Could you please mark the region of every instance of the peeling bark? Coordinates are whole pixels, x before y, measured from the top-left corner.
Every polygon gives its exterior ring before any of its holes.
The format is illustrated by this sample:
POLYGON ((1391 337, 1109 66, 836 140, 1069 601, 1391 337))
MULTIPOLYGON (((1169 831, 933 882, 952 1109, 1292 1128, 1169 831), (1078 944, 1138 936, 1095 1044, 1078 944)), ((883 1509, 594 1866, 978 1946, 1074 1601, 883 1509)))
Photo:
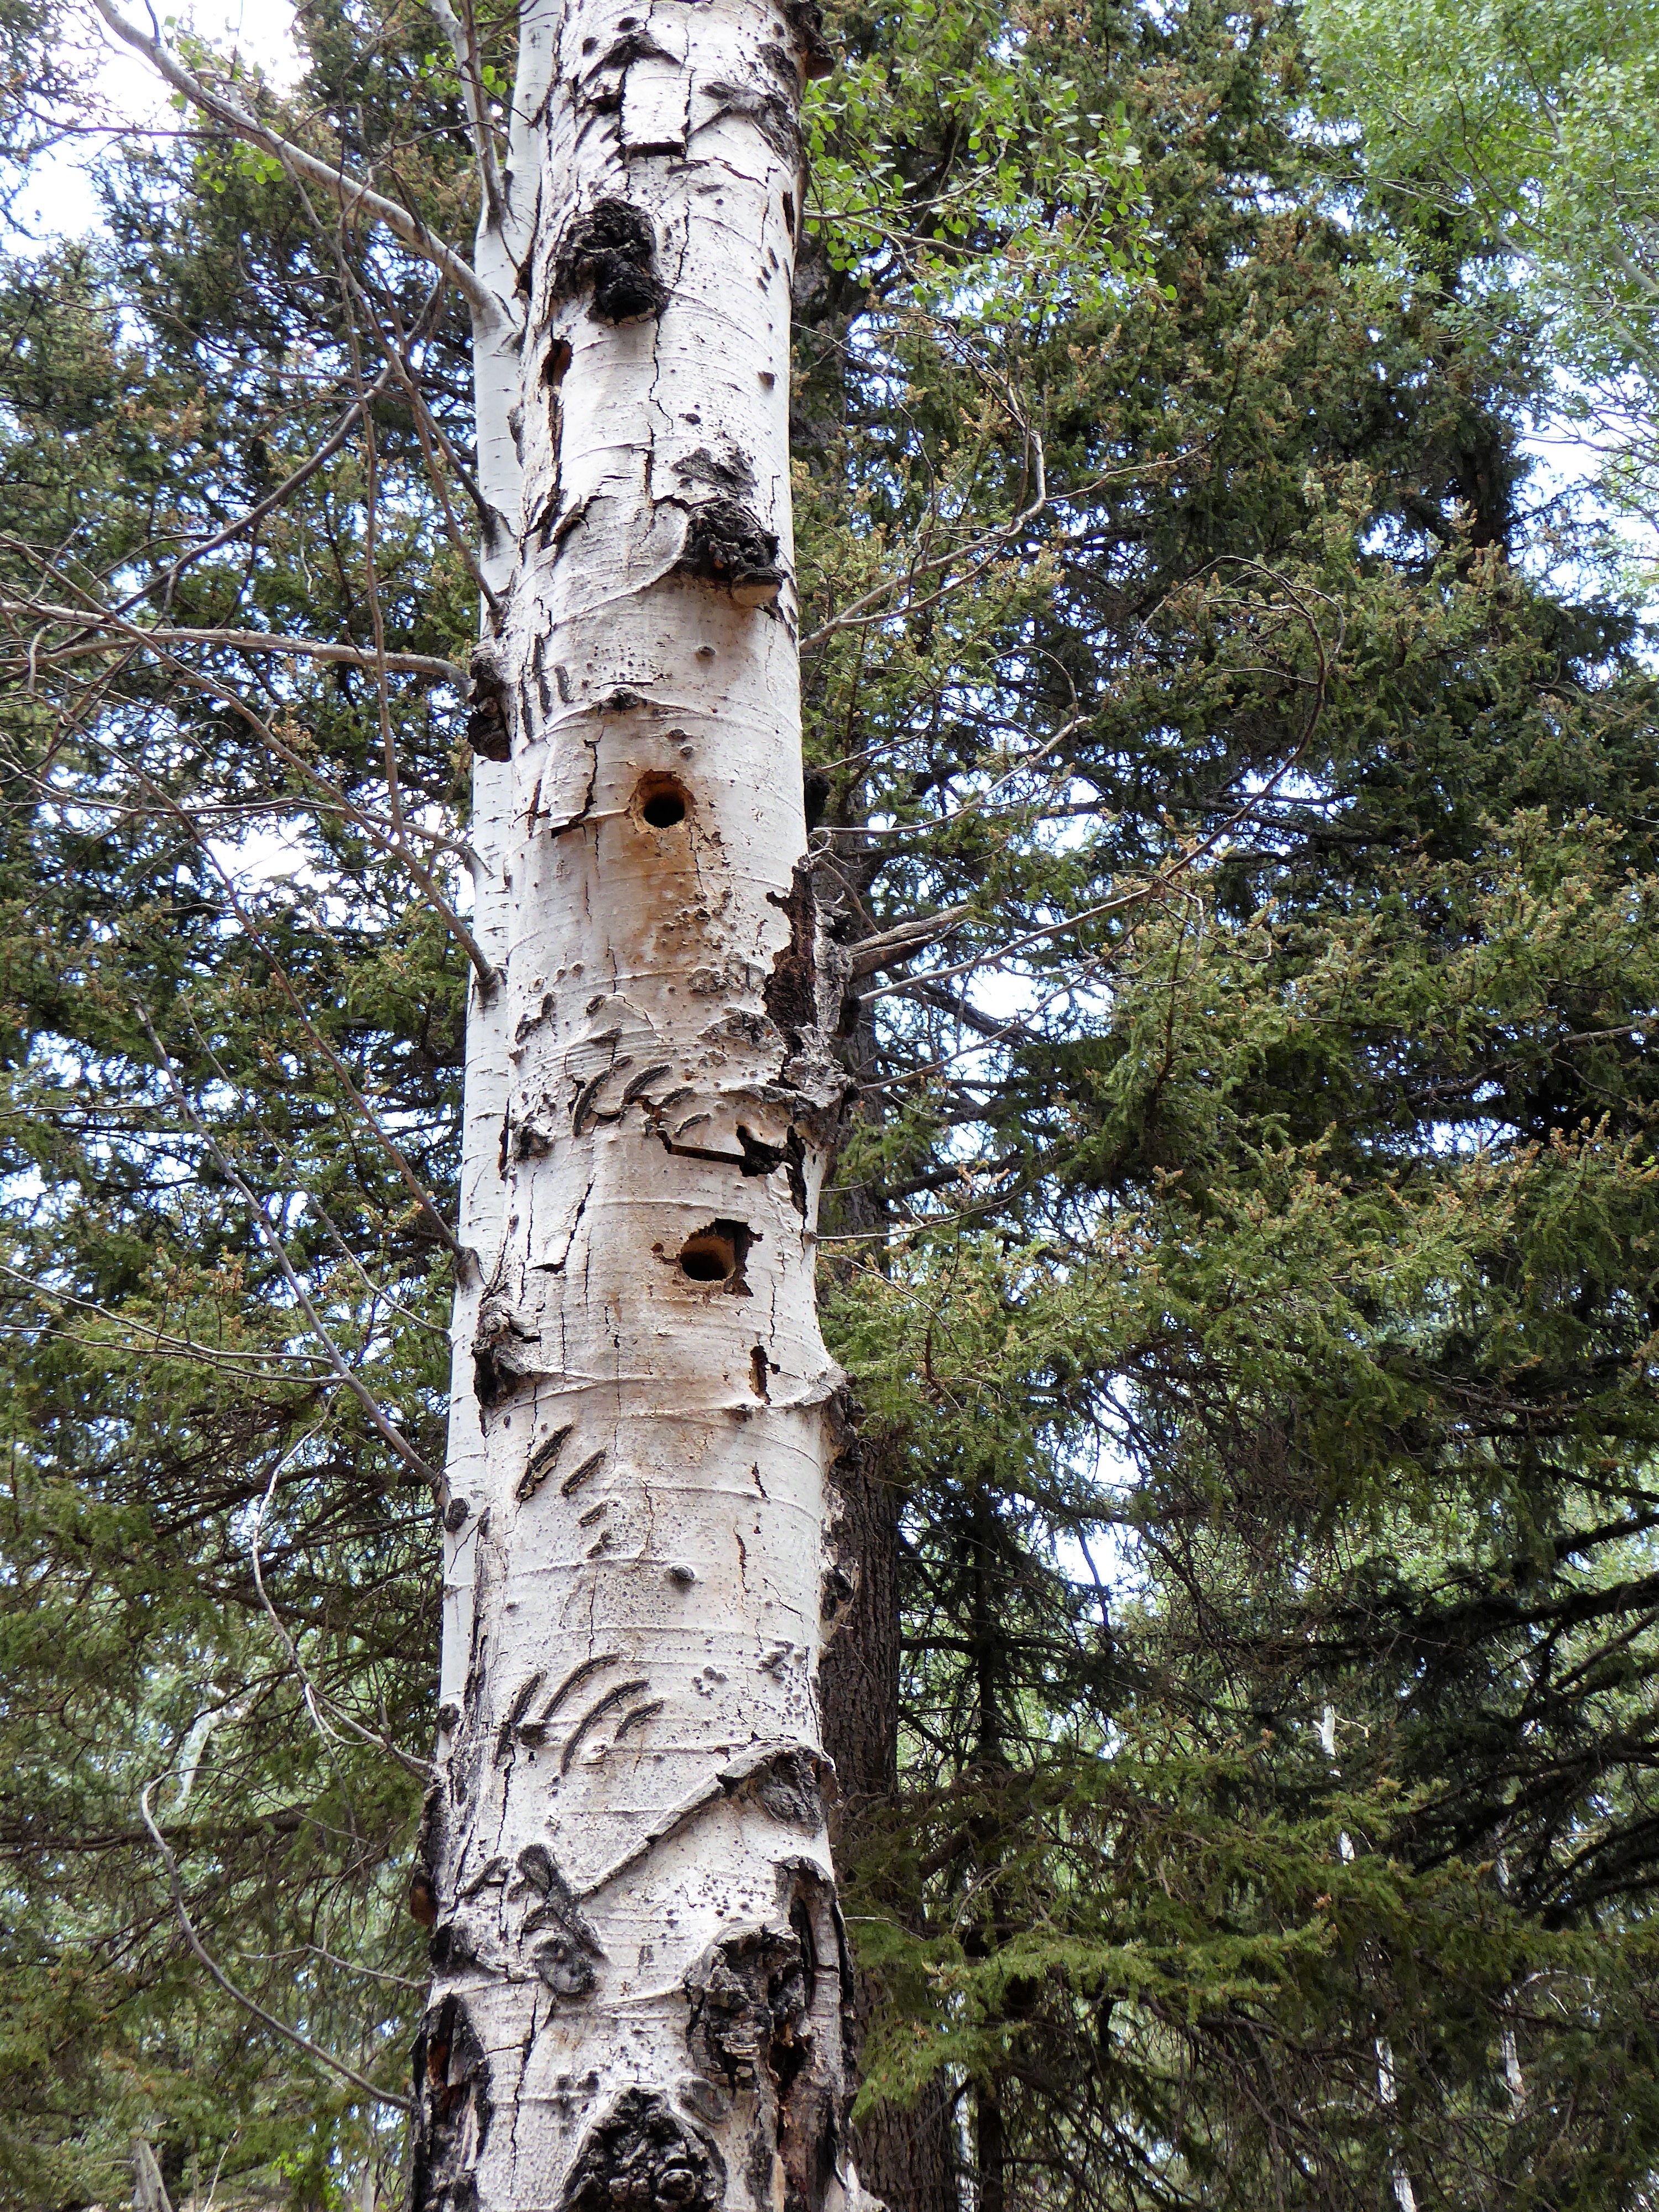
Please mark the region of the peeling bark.
POLYGON ((501 984, 471 1006, 462 1236, 477 1257, 457 1299, 446 1534, 445 1648, 437 1767, 412 1894, 430 1922, 434 1988, 416 2057, 421 2112, 411 2210, 840 2212, 865 2202, 847 2153, 844 2036, 852 1990, 826 1834, 817 1663, 837 1608, 826 1542, 842 1384, 819 1337, 813 1296, 817 1208, 848 1085, 832 1041, 848 980, 805 866, 786 416, 802 82, 827 60, 811 0, 574 1, 526 9, 502 207, 487 218, 478 261, 526 315, 477 347, 483 484, 502 524, 489 576, 501 616, 474 659, 468 735, 479 756, 480 908, 501 984))

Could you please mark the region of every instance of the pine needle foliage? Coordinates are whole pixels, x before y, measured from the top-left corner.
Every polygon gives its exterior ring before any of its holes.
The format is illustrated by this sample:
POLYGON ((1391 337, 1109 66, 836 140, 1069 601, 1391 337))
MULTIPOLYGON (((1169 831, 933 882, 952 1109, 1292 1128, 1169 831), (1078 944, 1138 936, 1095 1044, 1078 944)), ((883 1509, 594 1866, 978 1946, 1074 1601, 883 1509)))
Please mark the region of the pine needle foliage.
MULTIPOLYGON (((863 1461, 898 1492, 898 1784, 850 1828, 853 1930, 878 2000, 865 2050, 864 2118, 942 2094, 977 2212, 1373 2206, 1637 2207, 1659 2166, 1654 1674, 1659 1660, 1656 703, 1639 625, 1613 592, 1593 526, 1534 489, 1523 438, 1550 391, 1543 337, 1479 222, 1407 222, 1325 129, 1291 9, 938 4, 830 11, 842 67, 811 95, 816 182, 797 313, 796 497, 817 876, 862 969, 847 1051, 860 1091, 823 1240, 826 1316, 862 1403, 863 1461)), ((463 663, 476 626, 465 323, 395 244, 319 215, 273 166, 185 120, 178 140, 110 154, 101 234, 27 247, 0 269, 0 909, 3 1209, 0 2197, 68 2209, 123 2196, 129 2136, 153 2139, 171 2188, 329 2206, 400 2174, 399 2118, 222 1993, 192 1951, 141 1808, 146 1784, 198 1941, 245 1993, 396 2098, 425 1968, 405 1884, 435 1698, 437 1520, 466 950, 463 663), (204 630, 350 645, 367 662, 299 660, 179 635, 204 630)), ((239 90, 457 235, 470 220, 460 89, 419 11, 318 3, 294 92, 239 90)), ((39 80, 10 143, 67 97, 21 12, 16 77, 39 80)))

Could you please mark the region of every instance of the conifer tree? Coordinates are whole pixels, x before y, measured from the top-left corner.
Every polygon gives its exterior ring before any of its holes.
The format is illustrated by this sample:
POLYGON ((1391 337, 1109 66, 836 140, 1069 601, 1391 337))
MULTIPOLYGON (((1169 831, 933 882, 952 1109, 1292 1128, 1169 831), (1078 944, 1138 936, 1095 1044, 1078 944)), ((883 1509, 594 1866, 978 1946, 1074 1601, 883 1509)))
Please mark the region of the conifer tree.
MULTIPOLYGON (((795 559, 808 761, 803 844, 814 908, 837 917, 837 1081, 856 1085, 817 1246, 825 1334, 859 1400, 828 1597, 843 1618, 820 1671, 863 2087, 842 2155, 899 2212, 978 2204, 1636 2204, 1651 2186, 1651 696, 1632 619, 1594 585, 1594 536, 1539 501, 1520 444, 1548 370, 1523 300, 1479 224, 1408 222, 1308 119, 1315 88, 1288 12, 832 13, 836 71, 808 91, 811 197, 796 203, 795 559)), ((520 469, 566 451, 581 347, 604 374, 669 326, 596 317, 552 239, 518 291, 572 344, 556 401, 538 360, 477 439, 468 283, 429 258, 478 211, 479 122, 522 61, 502 25, 459 53, 424 16, 312 9, 303 78, 282 97, 205 45, 173 51, 276 140, 182 110, 107 163, 105 235, 15 259, 2 294, 9 1110, 5 2190, 21 2201, 111 2201, 135 2133, 166 2185, 489 2193, 513 2126, 450 1996, 488 1984, 504 1929, 532 1961, 502 2002, 599 2019, 619 1969, 580 1861, 550 1829, 454 1911, 427 1765, 441 1685, 437 1557, 542 1504, 590 1458, 572 1430, 528 1499, 522 1416, 549 1386, 491 1194, 624 1153, 784 1202, 789 1169, 687 1159, 602 1084, 546 1149, 507 1057, 527 907, 491 899, 507 842, 571 866, 552 800, 490 761, 547 719, 571 718, 519 576, 520 469), (286 144, 381 196, 347 205, 286 144)), ((652 2085, 694 2148, 759 2113, 805 1979, 781 1972, 765 2020, 744 1993, 762 1943, 650 1989, 673 2081, 652 2085), (746 2021, 760 2062, 696 2070, 684 2036, 746 2021)), ((643 705, 595 715, 594 850, 612 886, 718 805, 643 705), (641 771, 679 787, 681 823, 645 822, 641 771)), ((486 1789, 558 1770, 563 1707, 496 1715, 486 1789)), ((778 1775, 672 1799, 690 1850, 704 1820, 817 1842, 776 1815, 778 1775)), ((650 590, 784 651, 787 632, 725 583, 665 574, 650 590)), ((13 145, 63 112, 40 21, 9 26, 40 88, 13 145)), ((572 2084, 564 2142, 603 2154, 617 2081, 572 2084)), ((588 508, 553 552, 532 514, 523 564, 583 575, 588 508)), ((664 1236, 647 1281, 725 1320, 757 1303, 681 1285, 664 1236)), ((596 1717, 569 1762, 592 1789, 618 1770, 596 1717)))

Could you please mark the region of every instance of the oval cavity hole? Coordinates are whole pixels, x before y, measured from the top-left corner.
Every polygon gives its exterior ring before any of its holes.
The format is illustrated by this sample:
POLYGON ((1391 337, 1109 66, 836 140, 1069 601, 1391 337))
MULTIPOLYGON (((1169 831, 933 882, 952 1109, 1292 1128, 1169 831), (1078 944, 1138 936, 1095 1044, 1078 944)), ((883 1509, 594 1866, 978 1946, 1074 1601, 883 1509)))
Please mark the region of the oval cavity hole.
POLYGON ((679 1255, 679 1265, 683 1273, 693 1281, 708 1283, 728 1281, 736 1271, 738 1260, 734 1239, 717 1230, 699 1232, 687 1240, 679 1255))
POLYGON ((636 803, 641 818, 646 825, 660 831, 684 823, 689 811, 689 795, 684 786, 670 775, 653 775, 641 780, 636 793, 636 803))

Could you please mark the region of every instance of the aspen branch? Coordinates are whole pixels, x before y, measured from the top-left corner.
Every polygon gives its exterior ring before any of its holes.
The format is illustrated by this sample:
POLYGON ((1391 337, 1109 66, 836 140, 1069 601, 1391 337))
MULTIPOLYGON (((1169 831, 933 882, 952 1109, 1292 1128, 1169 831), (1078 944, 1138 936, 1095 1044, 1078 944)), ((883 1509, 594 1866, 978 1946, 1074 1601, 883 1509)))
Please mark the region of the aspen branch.
MULTIPOLYGON (((147 1337, 159 1356, 199 1363, 214 1370, 264 1384, 274 1378, 257 1363, 267 1362, 277 1367, 303 1365, 302 1381, 317 1371, 319 1355, 311 1352, 252 1348, 230 1357, 187 1338, 178 1336, 90 1299, 53 1285, 4 1262, 0 1262, 0 1276, 7 1277, 31 1293, 49 1312, 55 1307, 74 1307, 131 1334, 137 1332, 147 1337)), ((85 1343, 87 1340, 69 1330, 53 1331, 67 1342, 85 1343)))
MULTIPOLYGON (((995 782, 946 813, 874 828, 868 824, 821 823, 819 833, 830 838, 839 836, 864 839, 936 833, 971 817, 988 819, 994 802, 1019 775, 1030 773, 1081 727, 1085 718, 1076 714, 1044 741, 1012 765, 995 782)), ((1063 763, 1050 772, 1052 777, 1063 772, 1063 763)), ((1024 809, 1011 808, 1006 812, 1020 812, 1024 809)))
POLYGON ((461 80, 471 136, 482 179, 488 219, 492 225, 499 224, 504 213, 505 199, 479 60, 473 10, 469 0, 463 0, 465 20, 458 15, 450 0, 428 0, 430 9, 448 37, 461 80))
MULTIPOLYGON (((0 759, 13 774, 27 777, 40 796, 123 822, 137 810, 128 797, 105 796, 53 784, 47 775, 27 767, 14 755, 0 751, 0 759)), ((204 802, 191 810, 189 818, 193 829, 211 821, 241 823, 281 817, 287 811, 280 801, 269 799, 204 802)), ((337 794, 309 800, 310 810, 317 815, 331 815, 363 831, 379 851, 392 852, 389 827, 368 811, 337 794)), ((407 833, 434 849, 453 853, 477 878, 483 864, 465 841, 417 822, 410 822, 407 833)), ((178 810, 180 805, 97 732, 83 726, 83 734, 148 789, 158 792, 157 805, 166 810, 178 810)))
POLYGON ((467 300, 476 316, 488 323, 512 320, 507 310, 465 258, 433 234, 426 223, 406 209, 272 130, 235 102, 203 83, 155 37, 127 21, 110 0, 92 0, 98 15, 114 35, 145 57, 157 73, 199 112, 277 161, 293 180, 314 184, 330 194, 347 217, 361 214, 381 223, 401 242, 439 270, 467 300))
MULTIPOLYGON (((454 935, 471 962, 486 1000, 499 987, 500 976, 471 931, 433 881, 428 870, 415 857, 401 837, 381 830, 370 817, 354 809, 351 818, 381 851, 400 862, 454 935)), ((275 753, 337 800, 338 793, 298 754, 281 742, 266 721, 227 687, 167 654, 166 659, 180 681, 218 700, 251 726, 275 753)))
MULTIPOLYGON (((280 484, 242 514, 175 557, 160 578, 148 581, 120 603, 117 611, 125 613, 160 590, 163 605, 170 604, 173 587, 187 568, 255 527, 268 515, 281 507, 343 447, 362 407, 385 392, 392 372, 389 364, 366 392, 355 397, 318 448, 280 484)), ((431 288, 409 340, 411 346, 427 333, 427 325, 444 296, 441 279, 431 288)))

